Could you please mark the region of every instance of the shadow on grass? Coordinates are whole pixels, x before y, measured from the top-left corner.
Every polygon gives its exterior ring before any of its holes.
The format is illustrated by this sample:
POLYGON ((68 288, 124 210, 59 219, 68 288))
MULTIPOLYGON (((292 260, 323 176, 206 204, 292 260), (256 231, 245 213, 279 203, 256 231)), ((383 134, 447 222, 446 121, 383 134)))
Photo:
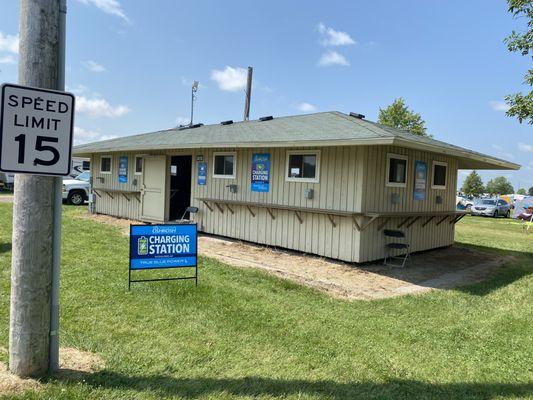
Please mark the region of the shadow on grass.
POLYGON ((10 243, 0 243, 0 254, 2 253, 6 253, 11 251, 12 249, 12 244, 10 243))
POLYGON ((464 246, 483 252, 497 254, 498 256, 511 257, 513 259, 505 263, 491 272, 487 279, 475 284, 457 287, 456 290, 473 295, 480 296, 484 296, 489 294, 496 290, 506 287, 516 281, 533 273, 533 253, 527 252, 522 252, 507 250, 497 250, 493 248, 469 244, 464 246))
POLYGON ((250 397, 266 396, 279 397, 308 395, 336 399, 376 398, 383 399, 448 399, 452 398, 487 399, 498 397, 524 397, 533 395, 533 384, 475 383, 449 383, 437 384, 408 380, 391 380, 383 383, 363 382, 338 382, 330 380, 320 380, 316 381, 275 379, 258 377, 228 378, 175 378, 163 375, 149 376, 129 376, 105 371, 83 377, 86 383, 96 388, 124 390, 132 390, 165 396, 179 396, 185 398, 195 398, 202 396, 228 395, 250 397))

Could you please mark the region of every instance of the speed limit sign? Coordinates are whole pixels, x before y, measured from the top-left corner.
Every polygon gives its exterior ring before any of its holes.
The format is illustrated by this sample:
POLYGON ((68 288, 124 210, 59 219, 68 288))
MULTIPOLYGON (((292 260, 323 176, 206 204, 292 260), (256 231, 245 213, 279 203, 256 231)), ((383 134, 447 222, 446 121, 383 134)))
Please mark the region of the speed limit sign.
POLYGON ((74 95, 69 93, 21 86, 12 84, 3 84, 1 90, 0 133, 0 170, 5 172, 24 173, 28 174, 65 176, 70 173, 75 101, 74 95))

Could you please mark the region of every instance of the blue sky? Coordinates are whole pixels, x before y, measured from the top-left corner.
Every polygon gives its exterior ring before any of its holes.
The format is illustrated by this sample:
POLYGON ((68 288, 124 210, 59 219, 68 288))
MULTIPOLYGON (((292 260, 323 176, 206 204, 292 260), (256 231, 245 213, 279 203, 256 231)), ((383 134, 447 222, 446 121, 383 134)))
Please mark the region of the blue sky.
MULTIPOLYGON (((524 74, 531 65, 530 59, 508 52, 503 40, 513 29, 522 28, 523 21, 512 19, 503 0, 377 1, 214 1, 69 0, 67 44, 67 85, 77 96, 76 134, 78 143, 168 128, 188 121, 191 81, 201 82, 195 112, 195 122, 214 123, 227 119, 242 120, 244 68, 254 66, 251 118, 333 110, 359 112, 376 121, 379 108, 384 107, 400 96, 425 119, 428 130, 435 138, 513 161, 523 166, 519 172, 495 171, 481 172, 484 179, 500 175, 508 176, 515 187, 533 187, 533 127, 505 116, 504 96, 520 89, 524 74)), ((0 82, 17 82, 18 0, 2 0, 0 19, 0 82)))

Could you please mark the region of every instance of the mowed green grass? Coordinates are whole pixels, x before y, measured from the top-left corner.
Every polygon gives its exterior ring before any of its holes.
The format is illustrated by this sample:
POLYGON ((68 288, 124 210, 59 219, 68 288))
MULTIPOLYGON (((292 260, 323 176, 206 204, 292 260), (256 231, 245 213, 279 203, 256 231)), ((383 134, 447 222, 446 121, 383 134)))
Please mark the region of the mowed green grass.
MULTIPOLYGON (((11 397, 25 399, 160 399, 164 398, 199 399, 487 399, 533 398, 533 232, 527 236, 517 223, 502 219, 466 218, 457 225, 458 242, 502 253, 515 255, 515 259, 484 283, 455 290, 369 302, 336 300, 313 290, 252 270, 238 269, 207 258, 200 258, 200 285, 195 287, 193 281, 181 281, 137 284, 127 291, 128 239, 116 228, 74 218, 73 214, 85 212, 85 208, 64 207, 61 297, 61 344, 97 353, 105 360, 105 369, 76 382, 47 379, 42 390, 11 397)), ((11 205, 0 203, 0 268, 1 272, 0 345, 8 345, 8 325, 11 224, 11 205)))

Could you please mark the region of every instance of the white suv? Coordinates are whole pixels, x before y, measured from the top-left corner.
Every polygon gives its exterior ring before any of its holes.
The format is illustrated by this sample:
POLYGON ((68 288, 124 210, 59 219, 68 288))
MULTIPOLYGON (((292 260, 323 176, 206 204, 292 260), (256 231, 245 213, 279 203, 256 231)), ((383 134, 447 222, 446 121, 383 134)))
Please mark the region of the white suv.
POLYGON ((66 200, 68 204, 76 205, 80 205, 84 203, 89 198, 90 184, 90 172, 86 171, 77 176, 75 179, 63 179, 62 196, 63 200, 66 200))

